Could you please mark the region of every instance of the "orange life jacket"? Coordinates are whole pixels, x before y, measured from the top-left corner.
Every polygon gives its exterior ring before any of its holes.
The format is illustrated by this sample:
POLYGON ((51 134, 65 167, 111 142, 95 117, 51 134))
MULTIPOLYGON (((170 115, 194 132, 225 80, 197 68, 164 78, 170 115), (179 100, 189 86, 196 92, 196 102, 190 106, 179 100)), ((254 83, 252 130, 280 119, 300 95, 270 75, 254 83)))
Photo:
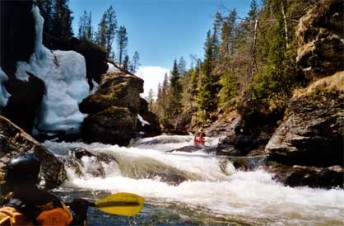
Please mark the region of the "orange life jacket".
POLYGON ((15 208, 11 207, 4 207, 0 208, 0 225, 3 226, 33 226, 33 223, 21 213, 16 210, 15 208))
MULTIPOLYGON (((43 207, 45 208, 38 216, 35 220, 38 223, 43 226, 67 226, 71 223, 73 219, 72 215, 67 207, 63 203, 61 207, 47 208, 47 206, 43 207)), ((28 218, 13 207, 5 207, 0 208, 0 226, 33 226, 32 220, 28 219, 28 218)))

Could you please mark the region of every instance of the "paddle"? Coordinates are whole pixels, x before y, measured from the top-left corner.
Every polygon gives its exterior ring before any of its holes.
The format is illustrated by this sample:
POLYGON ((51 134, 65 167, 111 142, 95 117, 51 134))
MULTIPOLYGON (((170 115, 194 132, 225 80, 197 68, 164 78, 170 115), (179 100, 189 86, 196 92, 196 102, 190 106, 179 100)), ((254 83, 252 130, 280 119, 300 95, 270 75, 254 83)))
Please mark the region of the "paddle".
POLYGON ((94 203, 95 202, 89 202, 89 206, 94 207, 106 213, 111 214, 126 216, 133 216, 139 213, 143 207, 144 202, 144 198, 138 195, 131 193, 115 193, 117 194, 112 194, 94 203))

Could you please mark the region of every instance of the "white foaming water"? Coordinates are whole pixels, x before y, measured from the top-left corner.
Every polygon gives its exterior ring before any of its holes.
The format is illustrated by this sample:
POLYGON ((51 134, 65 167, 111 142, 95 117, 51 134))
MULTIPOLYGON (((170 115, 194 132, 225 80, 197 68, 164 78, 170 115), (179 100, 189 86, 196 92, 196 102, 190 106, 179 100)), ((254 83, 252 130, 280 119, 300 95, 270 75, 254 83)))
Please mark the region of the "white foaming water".
MULTIPOLYGON (((123 192, 131 192, 145 197, 147 203, 155 204, 172 203, 178 203, 194 208, 200 208, 215 215, 228 216, 239 216, 262 220, 269 225, 344 225, 344 191, 337 189, 326 190, 302 187, 298 188, 287 187, 272 180, 272 175, 262 170, 258 170, 251 172, 236 171, 230 162, 204 153, 166 153, 158 149, 160 145, 151 138, 153 148, 148 148, 148 144, 144 144, 144 149, 140 146, 127 148, 109 145, 97 144, 88 145, 81 143, 60 143, 48 142, 44 144, 56 152, 62 154, 64 149, 74 147, 82 147, 97 155, 107 155, 117 160, 109 163, 101 162, 105 172, 105 177, 96 177, 86 172, 95 167, 94 157, 82 157, 81 162, 86 176, 82 177, 77 176, 72 168, 67 168, 69 181, 64 186, 108 191, 112 193, 123 192), (159 173, 173 175, 172 180, 179 176, 187 180, 178 183, 170 183, 171 181, 164 181, 159 173)), ((188 141, 188 136, 181 136, 180 143, 174 135, 171 139, 176 146, 188 141)), ((159 139, 168 139, 168 136, 156 138, 159 139)), ((168 142, 164 140, 163 148, 168 142)))

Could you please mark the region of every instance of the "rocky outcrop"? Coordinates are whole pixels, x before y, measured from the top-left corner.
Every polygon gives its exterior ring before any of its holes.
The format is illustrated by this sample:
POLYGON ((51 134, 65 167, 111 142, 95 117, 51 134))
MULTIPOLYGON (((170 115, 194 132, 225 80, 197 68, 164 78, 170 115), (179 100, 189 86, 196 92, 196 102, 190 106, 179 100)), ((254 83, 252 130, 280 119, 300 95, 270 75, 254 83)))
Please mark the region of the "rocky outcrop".
POLYGON ((297 27, 296 35, 298 44, 297 61, 304 71, 306 76, 311 80, 322 77, 334 74, 335 72, 344 70, 344 29, 343 24, 344 18, 344 14, 343 10, 344 6, 344 2, 340 0, 328 0, 317 2, 313 8, 308 11, 306 15, 301 18, 297 27))
POLYGON ((99 112, 113 106, 128 108, 131 113, 136 114, 140 111, 140 93, 143 93, 143 80, 135 76, 120 72, 118 73, 110 73, 95 93, 89 96, 83 100, 80 104, 80 111, 84 113, 91 114, 99 112))
POLYGON ((59 186, 66 178, 66 172, 63 164, 60 160, 55 157, 53 153, 39 143, 21 129, 15 125, 10 121, 4 117, 0 116, 0 168, 2 168, 2 173, 6 164, 12 157, 17 155, 21 153, 33 153, 40 159, 41 163, 41 171, 42 181, 45 188, 53 188, 59 186))
MULTIPOLYGON (((339 72, 334 75, 318 80, 308 87, 302 90, 298 90, 290 101, 288 114, 288 118, 284 121, 276 131, 270 140, 265 149, 269 155, 269 159, 290 166, 297 165, 323 167, 329 167, 335 165, 343 166, 344 156, 343 149, 344 145, 343 142, 344 126, 343 122, 344 116, 344 110, 343 106, 344 100, 344 72, 339 72)), ((342 180, 342 186, 344 175, 341 170, 342 180)), ((308 174, 308 170, 304 170, 304 175, 308 174)), ((297 175, 301 175, 301 170, 299 170, 297 175)), ((320 176, 322 174, 315 174, 320 176)))
POLYGON ((303 70, 307 78, 312 82, 308 87, 294 91, 294 95, 289 101, 288 108, 283 121, 276 130, 265 148, 269 162, 266 169, 275 174, 276 179, 290 186, 302 186, 306 185, 314 187, 344 187, 344 163, 343 142, 344 126, 343 122, 344 116, 344 41, 343 12, 344 2, 337 0, 318 1, 300 20, 296 30, 296 38, 298 46, 297 57, 297 62, 303 70))
POLYGON ((265 148, 271 159, 288 164, 294 164, 320 166, 341 165, 343 162, 343 142, 344 126, 343 122, 344 116, 344 110, 343 106, 344 100, 344 72, 339 72, 332 76, 324 78, 314 83, 306 89, 297 91, 294 95, 289 104, 288 119, 280 125, 265 148))
POLYGON ((104 81, 95 93, 89 96, 80 103, 80 111, 89 115, 84 121, 82 127, 82 137, 89 142, 94 142, 96 141, 106 143, 123 145, 127 145, 131 139, 135 137, 136 131, 137 116, 140 110, 140 95, 143 91, 143 80, 135 76, 121 72, 116 72, 105 75, 104 81))

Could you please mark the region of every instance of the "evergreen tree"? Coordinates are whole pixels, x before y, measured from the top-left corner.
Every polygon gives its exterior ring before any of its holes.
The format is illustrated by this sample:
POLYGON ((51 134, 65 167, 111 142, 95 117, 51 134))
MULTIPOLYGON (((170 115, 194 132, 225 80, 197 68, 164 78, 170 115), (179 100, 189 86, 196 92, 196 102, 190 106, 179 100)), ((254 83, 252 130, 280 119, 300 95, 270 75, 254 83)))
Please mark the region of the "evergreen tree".
POLYGON ((186 62, 182 56, 179 60, 178 65, 178 71, 181 76, 183 76, 186 72, 186 62))
POLYGON ((213 41, 214 60, 219 60, 220 54, 219 49, 220 43, 219 39, 221 35, 220 36, 222 24, 223 19, 220 13, 218 11, 215 15, 215 20, 213 26, 213 32, 212 43, 213 41))
POLYGON ((181 97, 182 92, 182 88, 180 80, 180 73, 178 69, 178 64, 176 60, 174 60, 173 68, 171 72, 170 82, 169 86, 168 103, 168 109, 167 107, 168 112, 168 116, 173 117, 180 113, 182 107, 181 103, 182 95, 181 97))
POLYGON ((52 20, 53 8, 53 4, 52 0, 36 0, 36 4, 40 10, 40 13, 44 19, 44 28, 43 28, 45 32, 51 33, 52 31, 52 20))
POLYGON ((57 37, 64 38, 69 38, 73 36, 72 23, 73 17, 71 16, 72 12, 68 6, 68 0, 35 0, 36 4, 39 8, 41 14, 44 19, 44 31, 48 32, 48 33, 57 37))
POLYGON ((251 0, 250 7, 250 11, 248 13, 248 19, 251 20, 255 20, 257 18, 258 10, 258 4, 256 0, 251 0))
POLYGON ((118 53, 118 61, 121 66, 122 64, 123 58, 126 54, 127 52, 127 48, 128 40, 126 28, 125 26, 120 26, 118 33, 117 39, 118 53))
POLYGON ((132 59, 130 66, 130 72, 135 73, 140 65, 140 57, 138 52, 136 51, 135 51, 133 56, 132 59))
POLYGON ((148 100, 148 108, 149 110, 153 110, 154 100, 154 93, 153 89, 150 89, 148 93, 147 102, 148 100))
POLYGON ((123 61, 123 69, 128 70, 129 70, 129 64, 130 64, 129 60, 129 56, 126 54, 123 61))
POLYGON ((96 35, 96 43, 106 51, 108 57, 114 57, 114 54, 112 48, 113 41, 115 38, 116 31, 117 25, 117 21, 115 11, 111 5, 108 10, 105 11, 103 15, 99 24, 98 25, 98 29, 96 35))
MULTIPOLYGON (((98 25, 98 30, 96 34, 96 43, 105 50, 107 49, 106 45, 107 43, 106 30, 108 29, 106 21, 106 14, 104 13, 99 24, 98 25)), ((107 53, 108 55, 109 57, 109 53, 107 53)))
POLYGON ((204 48, 205 52, 204 61, 202 65, 202 69, 200 81, 200 85, 198 95, 198 104, 199 112, 204 119, 207 118, 208 113, 216 108, 216 81, 214 76, 212 75, 215 64, 215 53, 216 49, 215 45, 214 36, 209 29, 207 37, 204 48))
POLYGON ((158 97, 156 103, 156 112, 159 117, 160 120, 163 125, 167 123, 169 115, 168 110, 168 76, 169 75, 165 74, 162 86, 161 87, 159 83, 158 93, 158 97))
POLYGON ((115 11, 111 5, 108 10, 106 12, 106 21, 107 25, 106 36, 106 50, 110 57, 110 53, 112 52, 112 46, 114 39, 115 41, 115 37, 117 26, 117 19, 115 11))
POLYGON ((92 23, 91 12, 87 13, 85 10, 83 14, 80 18, 79 21, 78 37, 81 39, 93 40, 93 32, 92 23))
POLYGON ((57 0, 59 1, 55 1, 54 9, 52 19, 52 27, 51 34, 57 37, 68 38, 72 37, 73 36, 72 27, 72 22, 73 18, 71 15, 72 13, 68 6, 68 0, 57 0))

